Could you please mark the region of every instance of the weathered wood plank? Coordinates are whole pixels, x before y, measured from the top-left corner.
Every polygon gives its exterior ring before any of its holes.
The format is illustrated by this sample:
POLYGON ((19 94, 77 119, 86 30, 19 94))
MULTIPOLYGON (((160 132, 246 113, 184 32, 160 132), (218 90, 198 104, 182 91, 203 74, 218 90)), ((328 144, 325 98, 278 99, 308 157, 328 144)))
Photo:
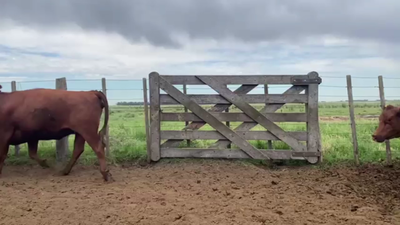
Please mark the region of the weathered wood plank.
MULTIPOLYGON (((224 140, 228 140, 224 136, 217 131, 161 131, 161 139, 194 139, 213 140, 217 139, 224 140)), ((268 131, 237 131, 236 133, 243 138, 247 140, 280 140, 268 131)), ((307 132, 287 132, 299 141, 307 141, 307 132)))
MULTIPOLYGON (((56 160, 60 163, 62 163, 66 161, 68 156, 69 150, 69 141, 68 143, 69 136, 67 136, 59 140, 56 140, 56 160)), ((67 82, 65 77, 61 78, 57 78, 56 81, 56 89, 65 90, 67 90, 67 82)))
MULTIPOLYGON (((226 126, 230 129, 231 129, 230 124, 230 122, 228 121, 226 121, 226 126)), ((230 111, 228 107, 225 111, 225 112, 229 114, 229 110, 230 111)), ((228 146, 228 149, 231 149, 232 147, 230 143, 228 146)))
MULTIPOLYGON (((187 85, 185 84, 183 84, 183 92, 186 96, 187 92, 187 85)), ((187 146, 190 146, 191 145, 191 141, 189 138, 187 141, 187 146)), ((185 121, 185 127, 189 125, 189 122, 187 121, 185 121)), ((184 112, 186 112, 187 114, 188 110, 185 106, 184 108, 184 112)))
POLYGON ((144 117, 145 121, 146 137, 147 159, 148 164, 151 160, 151 139, 150 134, 149 115, 148 103, 147 84, 147 79, 145 78, 143 78, 143 87, 144 105, 144 117))
MULTIPOLYGON (((381 106, 382 110, 383 110, 386 104, 384 90, 383 77, 380 75, 378 78, 379 88, 380 98, 381 106)), ((386 161, 387 165, 392 165, 392 155, 391 151, 390 140, 386 140, 385 142, 386 148, 386 161)))
MULTIPOLYGON (((268 84, 264 84, 264 94, 267 95, 269 94, 268 84)), ((271 140, 269 140, 267 141, 268 149, 273 149, 273 145, 271 140)), ((277 121, 275 120, 276 121, 272 120, 272 118, 271 116, 270 118, 271 120, 275 122, 277 121)), ((269 103, 264 104, 267 106, 268 104, 269 103)), ((249 122, 251 121, 246 121, 249 122)), ((253 122, 252 120, 251 122, 253 122)))
MULTIPOLYGON (((170 148, 163 148, 161 152, 161 157, 164 158, 213 158, 236 159, 246 159, 250 158, 246 153, 240 150, 230 149, 192 149, 170 148)), ((297 152, 289 150, 260 150, 271 159, 295 159, 302 159, 297 157, 304 157, 319 156, 321 152, 297 152)), ((258 159, 265 159, 263 158, 255 158, 258 159)))
MULTIPOLYGON (((256 87, 258 86, 256 85, 242 85, 234 91, 234 93, 243 94, 248 93, 256 87)), ((214 105, 211 109, 207 110, 210 112, 222 112, 231 106, 231 103, 227 104, 218 104, 214 105)), ((204 126, 207 122, 192 122, 187 126, 182 130, 197 130, 204 126)), ((161 146, 162 148, 167 147, 178 147, 181 141, 184 141, 182 140, 166 140, 161 146)))
POLYGON ((358 144, 356 127, 354 111, 353 94, 352 89, 352 85, 351 76, 349 75, 347 75, 347 82, 348 100, 349 108, 350 120, 352 132, 353 149, 354 153, 354 157, 356 165, 359 165, 359 157, 358 144))
MULTIPOLYGON (((105 144, 106 146, 105 147, 106 155, 109 156, 110 152, 110 144, 109 129, 109 125, 108 123, 106 127, 105 144)), ((107 86, 106 79, 104 78, 100 79, 102 80, 102 92, 103 92, 106 97, 107 95, 107 86)))
MULTIPOLYGON (((271 121, 278 122, 307 122, 307 113, 261 113, 267 116, 271 121)), ((199 122, 204 121, 197 116, 193 113, 161 113, 161 121, 192 121, 199 122)), ((255 121, 244 113, 231 112, 229 113, 223 113, 209 112, 220 121, 228 121, 235 122, 233 121, 248 122, 253 122, 255 121)))
MULTIPOLYGON (((311 152, 320 152, 319 145, 319 136, 320 132, 319 127, 318 104, 318 84, 309 84, 307 91, 308 99, 308 103, 306 107, 308 118, 307 127, 308 137, 307 146, 307 150, 311 152)), ((310 157, 306 159, 310 163, 314 164, 318 162, 320 158, 314 157, 310 157)), ((309 72, 309 78, 314 79, 319 77, 317 72, 309 72)))
MULTIPOLYGON (((269 104, 259 111, 262 113, 272 113, 276 111, 285 105, 286 104, 269 104)), ((248 131, 254 127, 258 125, 258 123, 254 122, 244 122, 234 129, 236 131, 248 131)), ((283 93, 285 94, 298 94, 305 90, 308 86, 293 86, 288 89, 288 90, 283 93)), ((225 148, 229 145, 229 141, 222 140, 218 140, 217 142, 210 146, 210 148, 225 148)))
POLYGON ((160 88, 170 95, 209 124, 211 126, 218 131, 233 143, 249 155, 250 157, 255 158, 268 159, 268 156, 265 155, 237 134, 231 130, 224 124, 220 121, 214 117, 208 112, 174 87, 174 86, 168 83, 164 78, 160 77, 160 88))
POLYGON ((160 160, 161 153, 160 152, 160 145, 161 141, 160 136, 160 102, 159 95, 160 97, 159 79, 160 75, 156 72, 149 73, 150 102, 150 132, 151 142, 150 147, 151 155, 150 157, 152 161, 156 161, 160 160))
MULTIPOLYGON (((11 84, 11 91, 13 92, 17 91, 16 81, 12 81, 11 84)), ((19 156, 20 152, 20 145, 15 145, 14 148, 15 152, 15 156, 19 156)))
POLYGON ((222 84, 217 80, 212 77, 208 76, 196 76, 202 81, 207 84, 229 101, 261 125, 267 129, 272 133, 291 147, 296 151, 305 151, 306 147, 299 142, 283 130, 277 125, 271 121, 264 115, 258 111, 250 105, 243 99, 239 96, 230 91, 226 86, 222 84))
MULTIPOLYGON (((289 94, 285 95, 279 94, 271 94, 267 95, 261 94, 238 94, 242 99, 248 103, 307 103, 308 99, 306 95, 302 94, 289 94)), ((229 102, 223 97, 219 95, 213 95, 193 94, 191 95, 186 95, 192 100, 198 104, 228 104, 229 102)), ((164 105, 175 105, 180 103, 170 96, 166 94, 160 94, 160 103, 164 105)))
MULTIPOLYGON (((252 84, 266 84, 264 83, 273 84, 292 84, 292 78, 303 79, 308 79, 308 75, 248 75, 243 75, 239 76, 231 75, 208 75, 204 77, 212 77, 220 81, 221 84, 241 84, 239 85, 245 84, 249 85, 252 84)), ((185 75, 186 76, 178 75, 161 75, 167 82, 173 85, 177 84, 198 85, 204 85, 204 83, 197 78, 199 76, 185 75)))

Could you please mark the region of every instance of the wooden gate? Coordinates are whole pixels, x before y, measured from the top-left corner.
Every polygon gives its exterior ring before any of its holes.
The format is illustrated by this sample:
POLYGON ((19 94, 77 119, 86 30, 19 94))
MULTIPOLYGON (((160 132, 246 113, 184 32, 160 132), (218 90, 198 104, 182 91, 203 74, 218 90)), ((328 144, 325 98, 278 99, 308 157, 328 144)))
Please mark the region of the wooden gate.
POLYGON ((317 73, 313 71, 306 75, 277 75, 219 76, 159 75, 156 71, 149 74, 150 106, 150 157, 151 161, 157 161, 161 158, 242 158, 265 159, 307 159, 311 164, 322 160, 318 114, 318 87, 322 80, 317 73), (267 141, 272 140, 285 142, 291 150, 258 149, 248 142, 248 140, 258 140, 267 141), (281 94, 247 94, 259 85, 294 85, 281 94), (173 85, 207 85, 219 94, 203 94, 191 95, 181 91, 173 85), (217 141, 207 148, 179 148, 181 142, 194 139, 215 140, 217 141), (287 132, 273 122, 307 122, 307 131, 287 132), (287 103, 305 103, 305 113, 275 113, 287 103), (161 130, 161 121, 186 121, 186 127, 182 130, 161 130), (166 113, 161 110, 161 105, 182 105, 191 112, 178 113, 174 112, 166 113), (238 121, 242 123, 233 130, 221 121, 238 121), (215 131, 200 131, 199 129, 208 123, 215 131), (264 127, 267 131, 249 131, 257 125, 264 127), (226 112, 231 105, 237 108, 243 112, 226 112), (226 85, 242 85, 233 92, 226 85), (264 107, 259 111, 251 105, 261 103, 264 107), (200 105, 216 104, 207 110, 200 105), (237 149, 228 148, 232 143, 237 149), (161 89, 167 94, 160 94, 161 89))

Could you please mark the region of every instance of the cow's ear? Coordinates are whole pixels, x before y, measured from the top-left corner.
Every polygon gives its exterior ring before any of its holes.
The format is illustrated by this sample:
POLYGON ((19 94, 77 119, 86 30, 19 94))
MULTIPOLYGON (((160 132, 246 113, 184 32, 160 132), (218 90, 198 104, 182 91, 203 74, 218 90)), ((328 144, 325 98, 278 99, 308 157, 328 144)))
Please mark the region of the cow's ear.
POLYGON ((394 106, 392 105, 388 105, 383 108, 389 110, 390 110, 394 108, 394 106))

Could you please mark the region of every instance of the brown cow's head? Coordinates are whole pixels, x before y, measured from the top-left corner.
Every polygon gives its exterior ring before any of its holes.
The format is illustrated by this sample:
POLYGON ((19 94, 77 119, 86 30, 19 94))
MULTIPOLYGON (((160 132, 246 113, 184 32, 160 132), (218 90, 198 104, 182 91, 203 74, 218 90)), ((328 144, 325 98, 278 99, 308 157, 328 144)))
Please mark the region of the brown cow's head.
POLYGON ((379 125, 375 132, 372 136, 373 140, 377 142, 383 142, 387 140, 400 137, 400 109, 399 107, 395 107, 391 105, 387 105, 389 106, 385 107, 381 114, 379 118, 379 125))

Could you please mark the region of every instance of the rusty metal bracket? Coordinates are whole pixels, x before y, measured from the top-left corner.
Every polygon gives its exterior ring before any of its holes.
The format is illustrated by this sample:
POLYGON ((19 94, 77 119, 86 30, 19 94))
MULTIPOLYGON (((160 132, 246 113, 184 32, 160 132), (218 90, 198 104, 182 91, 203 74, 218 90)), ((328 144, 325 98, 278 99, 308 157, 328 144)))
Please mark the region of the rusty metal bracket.
POLYGON ((320 77, 314 78, 299 78, 293 77, 291 80, 291 84, 296 85, 304 85, 315 84, 319 84, 323 81, 322 80, 320 77))

